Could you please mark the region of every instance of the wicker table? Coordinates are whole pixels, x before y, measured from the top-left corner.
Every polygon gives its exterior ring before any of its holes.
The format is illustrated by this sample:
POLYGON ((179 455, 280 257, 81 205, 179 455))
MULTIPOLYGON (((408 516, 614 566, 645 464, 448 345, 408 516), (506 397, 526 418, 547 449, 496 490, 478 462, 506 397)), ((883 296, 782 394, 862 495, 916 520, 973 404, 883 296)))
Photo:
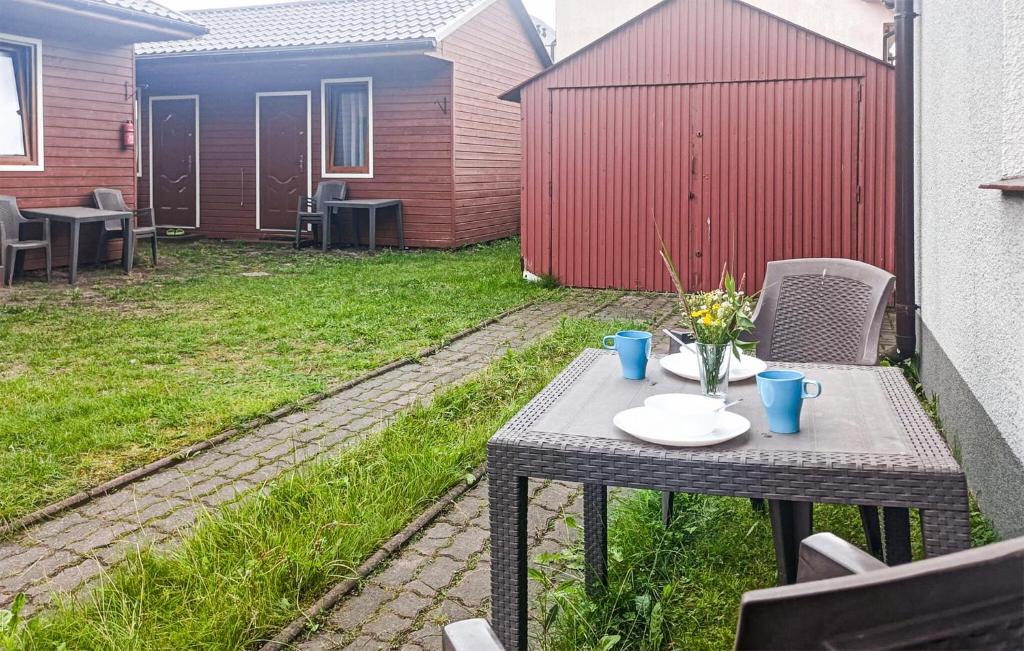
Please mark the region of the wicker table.
POLYGON ((69 226, 69 271, 68 282, 73 285, 77 280, 80 229, 83 223, 100 223, 115 219, 121 222, 122 232, 128 233, 122 249, 122 265, 125 271, 131 273, 133 245, 130 235, 133 212, 127 212, 103 210, 95 208, 75 206, 76 207, 61 207, 21 209, 24 216, 30 219, 46 218, 53 222, 62 222, 69 226))
MULTIPOLYGON (((886 541, 902 556, 909 537, 907 508, 920 509, 926 555, 944 554, 969 547, 969 517, 966 478, 899 371, 892 368, 779 363, 772 368, 794 368, 823 383, 822 397, 806 402, 800 435, 769 434, 754 382, 732 383, 729 396, 745 399, 732 409, 751 420, 752 430, 731 442, 708 448, 670 448, 644 443, 616 430, 611 419, 620 410, 641 405, 647 396, 667 392, 697 392, 696 384, 664 373, 656 361, 650 362, 646 381, 623 380, 614 352, 586 350, 495 435, 488 445, 492 572, 492 617, 498 635, 509 650, 527 648, 526 526, 528 477, 584 483, 585 551, 589 584, 603 579, 606 565, 606 485, 719 495, 769 498, 787 506, 815 502, 884 507, 886 541)), ((780 571, 795 556, 799 537, 787 541, 775 535, 780 571)))

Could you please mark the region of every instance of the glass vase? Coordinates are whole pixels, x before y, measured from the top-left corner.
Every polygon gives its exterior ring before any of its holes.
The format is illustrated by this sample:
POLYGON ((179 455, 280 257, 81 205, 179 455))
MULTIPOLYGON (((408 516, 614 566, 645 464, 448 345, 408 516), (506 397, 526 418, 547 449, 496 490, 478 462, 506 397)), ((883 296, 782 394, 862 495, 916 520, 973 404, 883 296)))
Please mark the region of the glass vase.
POLYGON ((732 357, 732 344, 711 344, 695 342, 702 393, 708 397, 725 400, 728 391, 730 358, 732 357))

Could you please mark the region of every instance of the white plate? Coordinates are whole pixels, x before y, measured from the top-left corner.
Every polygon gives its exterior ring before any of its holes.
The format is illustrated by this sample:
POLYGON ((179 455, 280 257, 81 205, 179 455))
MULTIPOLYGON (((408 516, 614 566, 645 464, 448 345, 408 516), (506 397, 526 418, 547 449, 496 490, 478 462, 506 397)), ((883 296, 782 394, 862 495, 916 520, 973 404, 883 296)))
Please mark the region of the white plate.
MULTIPOLYGON (((680 352, 662 357, 660 363, 663 369, 681 377, 692 380, 700 381, 697 354, 693 352, 680 351, 680 352)), ((729 378, 730 382, 740 381, 748 379, 767 369, 767 364, 758 358, 741 353, 739 361, 734 356, 730 358, 729 378)))
POLYGON ((750 422, 742 416, 726 411, 721 413, 717 427, 711 432, 703 436, 691 437, 680 432, 671 414, 659 409, 648 407, 638 407, 619 412, 613 419, 614 424, 623 431, 639 439, 652 443, 675 447, 695 447, 716 445, 730 440, 747 432, 750 428, 750 422))

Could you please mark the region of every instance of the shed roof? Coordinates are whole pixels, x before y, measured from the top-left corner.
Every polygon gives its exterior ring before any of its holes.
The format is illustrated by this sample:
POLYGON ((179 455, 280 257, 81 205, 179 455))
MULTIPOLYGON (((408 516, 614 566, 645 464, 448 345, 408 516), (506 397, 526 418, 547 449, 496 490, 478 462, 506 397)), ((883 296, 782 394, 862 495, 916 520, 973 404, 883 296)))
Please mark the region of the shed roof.
MULTIPOLYGON (((662 10, 665 6, 679 0, 660 0, 641 13, 558 61, 544 70, 523 81, 500 96, 501 99, 518 102, 521 98, 521 93, 523 89, 538 80, 554 72, 568 63, 576 60, 601 47, 605 47, 634 25, 640 23, 650 15, 662 10)), ((810 36, 830 43, 862 59, 871 61, 879 65, 892 68, 891 64, 823 35, 795 22, 790 21, 762 8, 750 4, 742 0, 730 0, 781 23, 791 26, 810 36)), ((633 53, 623 52, 623 56, 629 56, 633 53)))
MULTIPOLYGON (((432 46, 460 24, 495 0, 304 0, 277 4, 194 11, 186 12, 190 18, 206 26, 209 32, 201 37, 182 41, 164 41, 141 44, 136 47, 136 53, 142 57, 178 54, 220 53, 269 50, 286 50, 364 45, 396 45, 426 42, 432 46)), ((148 0, 104 0, 114 2, 132 2, 148 0)))

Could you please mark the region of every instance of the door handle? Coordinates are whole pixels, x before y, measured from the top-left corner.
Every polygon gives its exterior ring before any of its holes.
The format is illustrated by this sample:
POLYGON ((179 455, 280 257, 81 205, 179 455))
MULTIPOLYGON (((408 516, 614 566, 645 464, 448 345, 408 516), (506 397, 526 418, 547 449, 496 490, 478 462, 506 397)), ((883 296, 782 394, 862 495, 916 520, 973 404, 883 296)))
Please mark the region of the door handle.
POLYGON ((300 154, 298 162, 299 171, 302 172, 304 171, 304 154, 300 154))

